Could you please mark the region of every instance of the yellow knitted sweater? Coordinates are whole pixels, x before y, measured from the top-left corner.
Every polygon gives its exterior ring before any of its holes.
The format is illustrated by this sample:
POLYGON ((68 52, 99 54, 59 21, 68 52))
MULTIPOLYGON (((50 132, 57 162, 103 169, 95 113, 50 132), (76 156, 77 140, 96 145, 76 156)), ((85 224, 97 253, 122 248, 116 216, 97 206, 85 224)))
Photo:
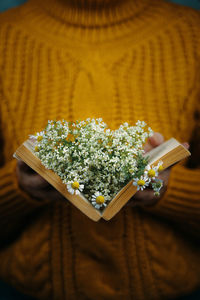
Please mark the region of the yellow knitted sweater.
POLYGON ((103 220, 96 223, 90 220, 68 202, 39 201, 31 198, 18 187, 15 171, 16 162, 12 157, 15 150, 30 134, 43 129, 49 119, 64 119, 69 120, 84 119, 88 117, 101 117, 111 128, 115 128, 124 121, 134 124, 137 120, 144 120, 156 131, 161 132, 165 138, 176 137, 180 142, 189 141, 197 124, 196 114, 200 92, 200 21, 198 13, 188 8, 181 7, 159 0, 109 0, 93 1, 75 0, 31 0, 20 7, 1 14, 0 19, 0 108, 1 124, 0 215, 0 277, 24 293, 40 299, 81 299, 102 300, 142 299, 153 300, 171 298, 191 291, 200 285, 200 247, 198 242, 200 234, 200 169, 187 169, 182 163, 172 168, 167 191, 155 206, 149 209, 124 207, 109 223, 103 220))

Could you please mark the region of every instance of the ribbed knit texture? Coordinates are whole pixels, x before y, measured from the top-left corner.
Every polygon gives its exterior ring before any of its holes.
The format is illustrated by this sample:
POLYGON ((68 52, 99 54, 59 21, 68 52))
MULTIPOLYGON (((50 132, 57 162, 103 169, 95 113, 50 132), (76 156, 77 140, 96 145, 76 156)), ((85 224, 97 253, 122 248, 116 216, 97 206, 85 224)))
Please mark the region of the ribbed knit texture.
POLYGON ((49 119, 65 119, 69 121, 91 117, 102 117, 111 128, 117 128, 123 121, 133 124, 138 120, 144 120, 156 131, 161 132, 165 138, 176 137, 180 142, 189 141, 198 123, 193 114, 199 110, 200 83, 200 19, 198 13, 188 8, 180 7, 160 0, 110 1, 31 0, 20 7, 4 13, 0 16, 0 104, 1 124, 0 215, 0 276, 21 291, 39 299, 81 299, 102 300, 143 299, 152 300, 172 298, 195 289, 200 283, 200 252, 197 244, 200 234, 200 169, 186 169, 183 163, 172 167, 167 191, 155 206, 147 209, 125 207, 109 222, 102 220, 97 223, 93 222, 67 202, 39 201, 30 197, 18 187, 15 171, 16 163, 12 156, 17 147, 32 133, 43 129, 49 119), (189 231, 197 237, 197 241, 189 236, 189 231))

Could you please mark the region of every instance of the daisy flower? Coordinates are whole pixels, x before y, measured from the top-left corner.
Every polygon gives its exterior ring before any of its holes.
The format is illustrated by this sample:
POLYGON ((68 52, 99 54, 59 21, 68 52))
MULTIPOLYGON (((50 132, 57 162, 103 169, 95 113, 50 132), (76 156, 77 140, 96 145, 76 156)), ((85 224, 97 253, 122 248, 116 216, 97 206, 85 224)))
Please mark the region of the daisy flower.
POLYGON ((30 139, 32 139, 39 142, 42 140, 44 135, 45 135, 45 131, 40 131, 42 132, 38 132, 34 135, 29 135, 30 139))
POLYGON ((104 207, 105 207, 108 205, 104 202, 106 201, 104 196, 99 192, 96 192, 92 197, 92 201, 91 201, 93 206, 97 209, 104 207))
POLYGON ((144 175, 146 175, 150 179, 152 180, 153 178, 154 180, 157 175, 158 177, 158 168, 157 166, 153 166, 147 165, 145 169, 144 175))
POLYGON ((84 188, 84 185, 83 184, 79 184, 79 182, 77 181, 72 181, 74 182, 70 182, 67 184, 67 188, 70 194, 71 193, 72 195, 76 194, 74 195, 79 195, 81 191, 82 192, 84 188))
POLYGON ((142 177, 133 179, 133 185, 138 187, 137 188, 138 191, 141 190, 143 191, 149 184, 150 181, 148 177, 146 176, 140 176, 142 177))
POLYGON ((158 165, 156 167, 158 172, 160 172, 164 170, 163 163, 162 161, 159 161, 158 165))
POLYGON ((162 168, 162 162, 159 162, 157 167, 146 167, 148 163, 148 159, 143 159, 143 146, 147 138, 152 135, 152 130, 142 121, 138 121, 135 126, 131 126, 127 123, 120 125, 118 129, 114 130, 108 129, 107 125, 100 119, 89 119, 83 121, 77 120, 76 122, 58 121, 49 120, 47 125, 44 130, 30 136, 34 143, 34 152, 44 166, 53 171, 59 176, 69 192, 73 195, 78 195, 83 192, 83 194, 90 203, 97 209, 101 210, 107 206, 108 204, 119 191, 121 187, 134 178, 133 184, 136 185, 138 190, 142 190, 152 182, 162 168))

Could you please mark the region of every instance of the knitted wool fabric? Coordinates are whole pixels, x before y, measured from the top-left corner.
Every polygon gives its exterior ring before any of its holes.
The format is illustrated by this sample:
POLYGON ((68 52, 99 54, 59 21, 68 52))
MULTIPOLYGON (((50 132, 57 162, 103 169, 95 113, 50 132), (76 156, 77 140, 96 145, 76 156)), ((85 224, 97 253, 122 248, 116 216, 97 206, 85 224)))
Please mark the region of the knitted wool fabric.
POLYGON ((199 34, 200 24, 199 14, 191 9, 177 6, 160 0, 108 1, 31 0, 20 7, 4 13, 0 16, 0 79, 1 148, 0 191, 0 277, 24 293, 39 299, 97 299, 102 300, 143 299, 152 300, 172 298, 191 291, 200 285, 200 251, 198 242, 200 233, 200 169, 188 169, 181 163, 172 168, 167 191, 154 207, 148 209, 125 207, 110 221, 93 222, 68 202, 31 199, 18 185, 15 172, 16 162, 12 156, 17 147, 33 133, 42 130, 49 119, 65 119, 69 121, 91 117, 101 117, 112 128, 117 128, 119 124, 126 121, 133 125, 138 120, 143 120, 156 131, 161 132, 165 138, 176 137, 180 142, 189 141, 197 124, 194 114, 197 110, 197 105, 200 93, 200 38, 199 34))

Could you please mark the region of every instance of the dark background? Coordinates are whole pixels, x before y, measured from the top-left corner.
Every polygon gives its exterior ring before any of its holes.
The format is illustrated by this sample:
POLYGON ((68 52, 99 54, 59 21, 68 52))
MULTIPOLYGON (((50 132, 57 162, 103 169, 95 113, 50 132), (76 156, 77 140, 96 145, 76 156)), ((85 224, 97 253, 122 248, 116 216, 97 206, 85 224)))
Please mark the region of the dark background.
MULTIPOLYGON (((25 0, 0 0, 0 11, 3 11, 11 7, 16 6, 25 2, 27 1, 25 0)), ((173 2, 184 5, 190 6, 196 9, 200 9, 200 1, 198 0, 171 0, 171 2, 173 2)))
MULTIPOLYGON (((0 0, 0 11, 3 11, 11 7, 16 6, 25 2, 27 1, 25 0, 0 0)), ((200 1, 198 0, 171 0, 171 2, 173 2, 184 5, 190 6, 196 9, 200 9, 200 1)))

